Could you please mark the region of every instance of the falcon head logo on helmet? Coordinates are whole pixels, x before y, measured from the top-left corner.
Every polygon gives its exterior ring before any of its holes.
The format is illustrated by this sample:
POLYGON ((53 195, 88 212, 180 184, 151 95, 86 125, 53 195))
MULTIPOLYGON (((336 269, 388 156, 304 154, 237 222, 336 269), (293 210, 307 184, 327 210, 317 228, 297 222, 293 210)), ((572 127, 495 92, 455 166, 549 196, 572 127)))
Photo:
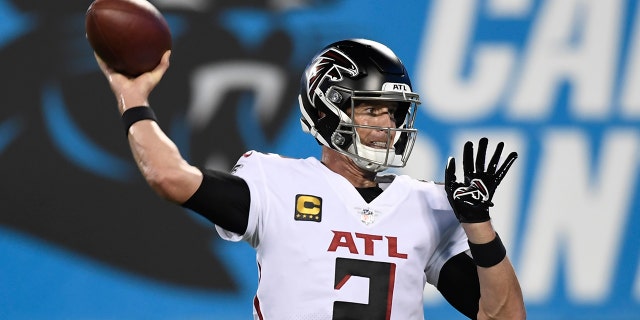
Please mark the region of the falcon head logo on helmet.
POLYGON ((316 88, 318 88, 323 81, 328 80, 334 82, 340 82, 343 78, 343 73, 346 73, 350 77, 355 77, 359 72, 358 68, 354 62, 347 56, 343 53, 333 48, 329 48, 318 55, 307 69, 305 73, 307 80, 307 97, 310 102, 315 105, 315 102, 313 97, 316 93, 316 88))

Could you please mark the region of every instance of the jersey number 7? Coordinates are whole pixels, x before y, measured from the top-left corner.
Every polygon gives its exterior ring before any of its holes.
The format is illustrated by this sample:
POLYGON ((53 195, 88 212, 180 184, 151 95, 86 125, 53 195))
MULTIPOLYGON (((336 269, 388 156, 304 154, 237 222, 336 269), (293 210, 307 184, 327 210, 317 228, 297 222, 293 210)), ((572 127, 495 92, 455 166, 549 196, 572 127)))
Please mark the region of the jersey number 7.
POLYGON ((335 301, 333 307, 333 320, 363 319, 378 320, 390 320, 396 265, 392 263, 342 258, 336 258, 334 289, 339 290, 348 281, 351 276, 357 276, 369 278, 369 293, 368 304, 355 303, 339 301, 335 301))

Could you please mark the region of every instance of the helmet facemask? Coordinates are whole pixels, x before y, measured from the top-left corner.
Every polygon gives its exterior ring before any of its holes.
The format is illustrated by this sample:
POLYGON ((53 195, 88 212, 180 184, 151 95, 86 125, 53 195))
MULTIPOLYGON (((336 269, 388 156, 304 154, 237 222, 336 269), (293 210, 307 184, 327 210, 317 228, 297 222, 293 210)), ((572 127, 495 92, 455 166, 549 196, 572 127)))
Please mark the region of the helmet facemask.
POLYGON ((352 159, 359 167, 368 171, 377 172, 392 168, 399 168, 405 166, 411 152, 417 136, 417 131, 414 127, 417 106, 419 102, 418 94, 404 91, 354 91, 335 86, 328 89, 326 94, 317 94, 333 115, 337 116, 339 123, 329 142, 332 148, 352 159), (386 102, 397 102, 398 106, 394 113, 395 127, 385 127, 357 124, 354 119, 356 106, 363 102, 386 102), (369 146, 362 142, 358 129, 384 131, 386 136, 386 141, 383 146, 369 146))

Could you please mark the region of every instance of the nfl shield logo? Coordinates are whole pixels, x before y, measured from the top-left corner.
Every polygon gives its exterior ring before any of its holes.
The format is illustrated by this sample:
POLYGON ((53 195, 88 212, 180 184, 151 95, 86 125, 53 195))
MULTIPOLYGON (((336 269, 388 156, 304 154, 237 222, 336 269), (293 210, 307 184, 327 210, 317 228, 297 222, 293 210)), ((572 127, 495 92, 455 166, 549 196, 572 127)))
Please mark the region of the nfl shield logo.
POLYGON ((369 225, 372 224, 375 220, 375 216, 374 211, 371 210, 367 208, 363 208, 360 214, 361 218, 361 220, 365 225, 369 225))

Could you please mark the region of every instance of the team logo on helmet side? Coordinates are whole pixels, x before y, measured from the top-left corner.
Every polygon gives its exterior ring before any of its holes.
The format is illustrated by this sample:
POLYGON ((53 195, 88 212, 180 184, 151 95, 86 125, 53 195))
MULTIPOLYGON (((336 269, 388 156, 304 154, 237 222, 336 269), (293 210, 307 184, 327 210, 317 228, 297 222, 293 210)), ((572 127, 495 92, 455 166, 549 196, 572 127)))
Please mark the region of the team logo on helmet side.
POLYGON ((343 79, 343 73, 347 73, 350 77, 354 77, 359 73, 357 65, 347 56, 343 53, 333 48, 329 48, 317 56, 310 67, 307 70, 307 98, 313 105, 314 101, 312 98, 316 88, 327 78, 331 81, 338 82, 343 79))

